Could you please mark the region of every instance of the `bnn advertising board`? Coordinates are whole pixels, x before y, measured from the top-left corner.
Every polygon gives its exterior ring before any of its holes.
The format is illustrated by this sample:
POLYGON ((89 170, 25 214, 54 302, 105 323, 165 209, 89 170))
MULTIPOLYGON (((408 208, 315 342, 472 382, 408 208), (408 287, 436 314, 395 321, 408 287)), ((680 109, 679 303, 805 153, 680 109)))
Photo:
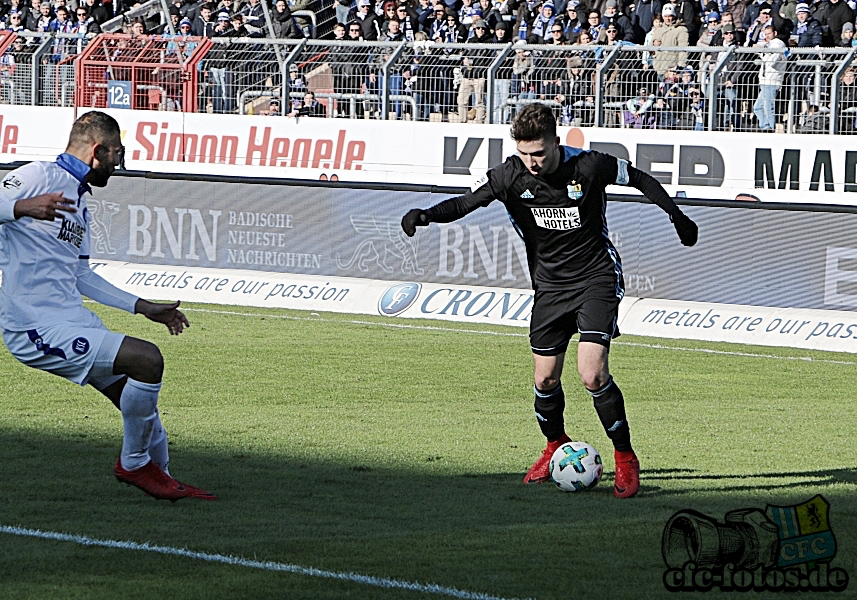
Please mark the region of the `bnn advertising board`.
MULTIPOLYGON (((395 282, 403 281, 530 290, 525 248, 499 201, 452 224, 432 224, 410 239, 401 232, 400 219, 409 208, 430 206, 448 196, 439 194, 339 188, 195 181, 116 176, 106 189, 96 189, 92 201, 92 258, 148 265, 246 270, 330 277, 353 277, 395 282)), ((843 310, 857 310, 857 214, 685 206, 684 211, 700 225, 699 243, 690 249, 681 245, 666 214, 654 205, 636 202, 608 202, 608 218, 611 240, 621 254, 628 296, 763 306, 843 310)))

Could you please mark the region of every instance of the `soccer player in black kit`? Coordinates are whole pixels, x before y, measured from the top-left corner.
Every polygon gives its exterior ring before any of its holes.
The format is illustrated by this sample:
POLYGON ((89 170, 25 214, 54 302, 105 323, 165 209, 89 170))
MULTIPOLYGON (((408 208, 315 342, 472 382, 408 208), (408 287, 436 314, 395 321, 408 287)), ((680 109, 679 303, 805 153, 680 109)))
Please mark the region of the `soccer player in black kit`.
POLYGON ((607 185, 632 185, 668 214, 683 245, 694 246, 699 231, 695 223, 682 213, 664 189, 652 176, 634 168, 626 161, 607 154, 562 146, 556 134, 556 121, 550 106, 534 102, 518 112, 510 130, 518 153, 491 170, 462 196, 447 199, 428 209, 413 209, 402 218, 402 229, 411 237, 421 225, 452 222, 497 199, 503 203, 525 243, 533 288, 535 293, 530 328, 530 339, 534 360, 535 414, 548 446, 526 474, 523 483, 539 483, 549 480, 549 461, 556 448, 571 439, 565 433, 563 413, 566 401, 560 380, 565 356, 572 334, 579 333, 577 364, 582 383, 593 398, 595 410, 614 447, 615 469, 614 496, 621 498, 633 497, 639 489, 639 462, 632 447, 622 393, 608 371, 608 353, 611 339, 619 335, 617 324, 618 307, 625 290, 620 257, 609 240, 605 216, 607 185))

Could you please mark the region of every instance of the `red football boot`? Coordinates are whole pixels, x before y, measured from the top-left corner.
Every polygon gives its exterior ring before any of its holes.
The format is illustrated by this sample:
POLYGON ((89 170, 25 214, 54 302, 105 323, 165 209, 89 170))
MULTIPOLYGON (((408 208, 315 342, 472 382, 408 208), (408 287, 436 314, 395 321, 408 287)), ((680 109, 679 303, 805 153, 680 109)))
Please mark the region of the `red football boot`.
POLYGON ((217 499, 214 495, 194 487, 179 482, 163 471, 151 460, 142 467, 131 472, 122 467, 121 459, 117 459, 114 469, 114 475, 119 481, 139 488, 149 495, 157 499, 167 499, 173 501, 184 498, 193 497, 208 499, 217 499))
POLYGON ((527 484, 542 483, 550 479, 550 461, 555 451, 563 444, 572 440, 564 433, 559 439, 554 441, 548 441, 545 449, 537 461, 533 464, 524 477, 523 482, 527 484))
POLYGON ((634 452, 632 451, 626 452, 614 451, 615 466, 614 495, 618 498, 629 498, 634 496, 639 490, 639 480, 640 464, 634 452))
POLYGON ((190 485, 182 482, 177 482, 182 486, 188 489, 190 492, 188 496, 190 498, 194 498, 202 500, 217 500, 217 496, 212 493, 190 485))

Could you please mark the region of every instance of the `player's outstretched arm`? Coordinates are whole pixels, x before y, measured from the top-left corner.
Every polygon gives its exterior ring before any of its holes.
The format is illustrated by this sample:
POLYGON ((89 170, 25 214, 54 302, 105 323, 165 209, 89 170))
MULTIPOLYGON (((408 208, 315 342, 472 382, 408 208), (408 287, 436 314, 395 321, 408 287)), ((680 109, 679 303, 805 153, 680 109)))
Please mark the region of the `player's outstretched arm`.
POLYGON ((417 227, 427 226, 431 223, 448 223, 465 216, 480 206, 487 206, 494 198, 494 194, 488 184, 488 180, 486 175, 483 185, 475 190, 469 190, 463 195, 447 199, 427 209, 413 209, 404 215, 401 224, 403 230, 410 238, 414 235, 417 227))
POLYGON ((22 200, 16 201, 14 205, 14 218, 17 219, 27 216, 38 220, 53 220, 64 212, 72 213, 77 212, 73 201, 64 198, 61 193, 49 193, 22 200))
POLYGON ((682 212, 660 183, 652 176, 632 166, 628 166, 629 185, 641 191, 647 198, 666 212, 669 216, 683 245, 688 246, 694 246, 698 239, 698 226, 682 212))
POLYGON ((165 324, 172 335, 179 335, 185 328, 190 326, 189 321, 182 311, 178 310, 181 301, 166 304, 150 302, 142 299, 138 299, 135 308, 135 313, 142 314, 147 318, 155 322, 165 324))

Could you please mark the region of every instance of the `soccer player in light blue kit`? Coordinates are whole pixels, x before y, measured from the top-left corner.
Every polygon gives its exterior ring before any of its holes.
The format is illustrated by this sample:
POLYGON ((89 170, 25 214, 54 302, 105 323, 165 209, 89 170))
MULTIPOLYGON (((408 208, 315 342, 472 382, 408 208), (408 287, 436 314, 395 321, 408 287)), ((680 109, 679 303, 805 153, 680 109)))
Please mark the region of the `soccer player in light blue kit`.
POLYGON ((183 498, 217 499, 213 494, 178 481, 170 476, 166 433, 160 421, 157 405, 164 365, 162 355, 154 344, 110 331, 96 315, 82 305, 83 296, 166 325, 172 335, 178 335, 190 324, 177 303, 154 304, 117 288, 92 271, 89 264, 91 214, 87 208, 86 195, 92 191, 90 186, 105 187, 114 170, 121 165, 124 152, 117 121, 103 112, 89 112, 78 119, 72 126, 68 147, 54 162, 32 162, 6 175, 0 188, 0 268, 4 274, 0 291, 0 323, 3 339, 10 352, 25 365, 58 375, 82 386, 90 384, 111 400, 122 412, 124 431, 122 450, 113 470, 116 478, 160 499, 177 500, 183 498))

